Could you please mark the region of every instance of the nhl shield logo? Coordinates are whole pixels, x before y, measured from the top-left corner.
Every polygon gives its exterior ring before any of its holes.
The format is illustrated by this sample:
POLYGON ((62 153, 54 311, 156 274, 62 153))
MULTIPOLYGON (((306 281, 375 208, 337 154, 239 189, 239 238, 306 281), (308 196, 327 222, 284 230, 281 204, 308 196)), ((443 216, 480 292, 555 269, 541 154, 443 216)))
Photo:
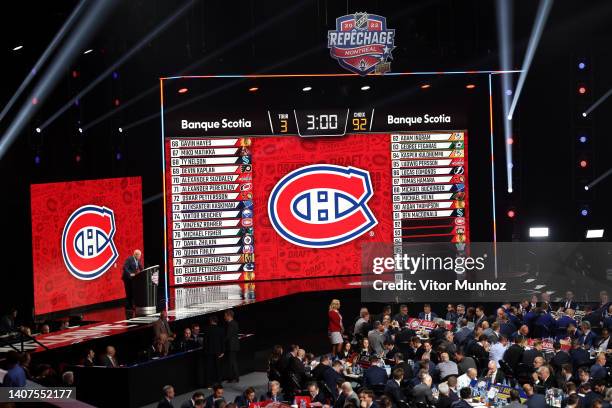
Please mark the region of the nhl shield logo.
POLYGON ((328 30, 328 46, 332 58, 336 59, 343 68, 361 75, 366 75, 374 71, 381 73, 388 71, 390 64, 388 60, 392 59, 392 52, 394 48, 395 29, 387 29, 386 18, 378 15, 360 12, 354 14, 346 15, 336 19, 336 30, 328 30))
POLYGON ((344 244, 362 235, 376 225, 377 221, 367 205, 367 201, 372 197, 373 191, 369 173, 358 168, 324 164, 306 166, 293 171, 284 176, 273 188, 268 203, 268 212, 273 227, 284 239, 298 246, 314 248, 326 248, 344 244))
POLYGON ((79 208, 71 214, 66 223, 63 230, 61 243, 64 262, 70 273, 79 280, 93 280, 104 274, 118 258, 118 252, 113 241, 114 236, 116 231, 114 213, 111 209, 94 205, 87 205, 79 208))

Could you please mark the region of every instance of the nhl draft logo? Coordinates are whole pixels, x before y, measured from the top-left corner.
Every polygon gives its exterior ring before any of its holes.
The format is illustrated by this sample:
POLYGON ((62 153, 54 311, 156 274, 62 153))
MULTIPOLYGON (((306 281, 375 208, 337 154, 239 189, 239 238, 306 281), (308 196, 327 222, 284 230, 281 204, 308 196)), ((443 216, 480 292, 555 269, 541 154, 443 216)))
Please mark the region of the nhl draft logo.
POLYGON ((394 43, 395 29, 387 29, 386 18, 378 15, 361 12, 353 14, 345 15, 336 19, 336 30, 328 30, 328 46, 331 56, 338 61, 341 66, 348 70, 364 76, 371 72, 384 73, 390 70, 390 64, 388 60, 392 59, 392 51, 395 47, 394 43))
POLYGON ((64 227, 62 235, 62 253, 65 264, 71 274, 79 280, 93 280, 104 274, 117 259, 118 253, 113 240, 116 231, 114 214, 111 209, 94 205, 87 205, 79 208, 71 214, 64 227))
POLYGON ((367 203, 373 193, 369 172, 358 168, 324 164, 306 166, 295 170, 284 176, 273 188, 268 203, 268 213, 273 226, 277 233, 289 242, 302 247, 319 248, 334 247, 348 242, 360 236, 378 224, 367 203))

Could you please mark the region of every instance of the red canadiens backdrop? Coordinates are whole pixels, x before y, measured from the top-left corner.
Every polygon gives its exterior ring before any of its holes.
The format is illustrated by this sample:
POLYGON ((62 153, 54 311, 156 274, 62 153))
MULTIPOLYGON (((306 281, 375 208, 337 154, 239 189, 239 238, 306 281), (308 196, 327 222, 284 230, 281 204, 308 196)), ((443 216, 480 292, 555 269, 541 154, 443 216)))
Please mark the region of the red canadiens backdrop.
POLYGON ((119 299, 125 297, 121 275, 123 262, 135 248, 143 248, 141 181, 138 177, 81 181, 31 185, 32 234, 35 314, 40 315, 119 299))
POLYGON ((312 277, 361 274, 361 248, 364 243, 379 242, 392 242, 392 198, 391 159, 388 134, 371 134, 366 136, 360 135, 351 135, 341 138, 326 138, 309 139, 294 137, 280 137, 260 138, 255 140, 252 147, 253 167, 253 180, 255 279, 279 279, 297 277, 312 277), (295 245, 282 238, 272 227, 267 208, 270 192, 282 177, 296 169, 312 164, 331 164, 345 167, 352 166, 369 172, 373 190, 373 194, 367 203, 378 223, 362 235, 344 244, 330 248, 307 248, 295 245))

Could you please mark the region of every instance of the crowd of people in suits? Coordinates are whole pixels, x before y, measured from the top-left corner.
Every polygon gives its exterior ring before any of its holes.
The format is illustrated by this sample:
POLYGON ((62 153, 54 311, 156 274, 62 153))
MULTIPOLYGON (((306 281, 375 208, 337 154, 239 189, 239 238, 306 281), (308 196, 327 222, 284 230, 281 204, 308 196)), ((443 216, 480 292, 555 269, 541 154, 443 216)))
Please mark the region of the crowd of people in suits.
POLYGON ((599 305, 579 305, 569 291, 563 300, 554 304, 546 292, 515 305, 507 302, 494 310, 488 310, 483 306, 447 305, 446 312, 440 318, 428 303, 414 316, 423 321, 430 321, 428 333, 409 324, 411 316, 408 305, 400 305, 394 314, 393 306, 385 306, 380 314, 371 314, 365 306, 347 326, 340 312, 341 302, 334 298, 328 311, 328 335, 332 348, 331 352, 317 357, 295 344, 288 347, 274 346, 268 360, 267 376, 269 381, 267 393, 258 397, 251 386, 231 402, 225 402, 222 385, 216 384, 210 397, 194 395, 184 407, 203 406, 210 408, 248 408, 261 401, 299 405, 300 398, 308 397, 308 406, 342 408, 403 408, 407 407, 472 408, 474 384, 504 384, 510 387, 506 401, 509 408, 542 408, 547 407, 546 390, 560 389, 564 396, 562 406, 572 408, 609 408, 612 400, 611 354, 612 307, 604 292, 599 305))
POLYGON ((285 349, 279 345, 274 347, 268 363, 268 378, 283 392, 279 400, 292 402, 295 396, 317 391, 315 400, 337 408, 371 405, 363 402, 371 395, 373 406, 400 407, 412 405, 461 408, 470 404, 473 383, 506 384, 513 387, 507 401, 515 408, 525 404, 531 408, 546 406, 544 395, 548 389, 560 389, 565 396, 564 405, 585 408, 608 408, 612 400, 611 379, 611 355, 612 305, 607 299, 607 294, 602 291, 600 304, 578 305, 569 291, 563 300, 553 304, 546 292, 517 304, 505 303, 494 310, 486 310, 484 306, 447 305, 446 314, 439 318, 428 303, 414 316, 432 323, 433 328, 426 334, 408 324, 410 317, 408 305, 400 305, 395 314, 391 306, 385 306, 380 314, 372 315, 365 306, 347 326, 340 312, 340 300, 334 299, 328 309, 328 334, 333 351, 318 358, 295 345, 285 349), (577 319, 577 309, 581 318, 577 319))

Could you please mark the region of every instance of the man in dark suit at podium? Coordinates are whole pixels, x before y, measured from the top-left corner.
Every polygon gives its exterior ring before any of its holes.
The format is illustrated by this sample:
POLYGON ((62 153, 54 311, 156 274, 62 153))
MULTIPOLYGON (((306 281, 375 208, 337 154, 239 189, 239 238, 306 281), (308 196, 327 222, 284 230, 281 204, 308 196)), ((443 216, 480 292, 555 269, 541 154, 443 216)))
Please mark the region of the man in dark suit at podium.
POLYGON ((133 293, 132 280, 135 275, 140 272, 144 269, 141 259, 142 254, 140 250, 136 249, 132 256, 128 257, 124 263, 123 269, 122 278, 124 285, 126 296, 126 307, 129 311, 133 309, 133 293))

